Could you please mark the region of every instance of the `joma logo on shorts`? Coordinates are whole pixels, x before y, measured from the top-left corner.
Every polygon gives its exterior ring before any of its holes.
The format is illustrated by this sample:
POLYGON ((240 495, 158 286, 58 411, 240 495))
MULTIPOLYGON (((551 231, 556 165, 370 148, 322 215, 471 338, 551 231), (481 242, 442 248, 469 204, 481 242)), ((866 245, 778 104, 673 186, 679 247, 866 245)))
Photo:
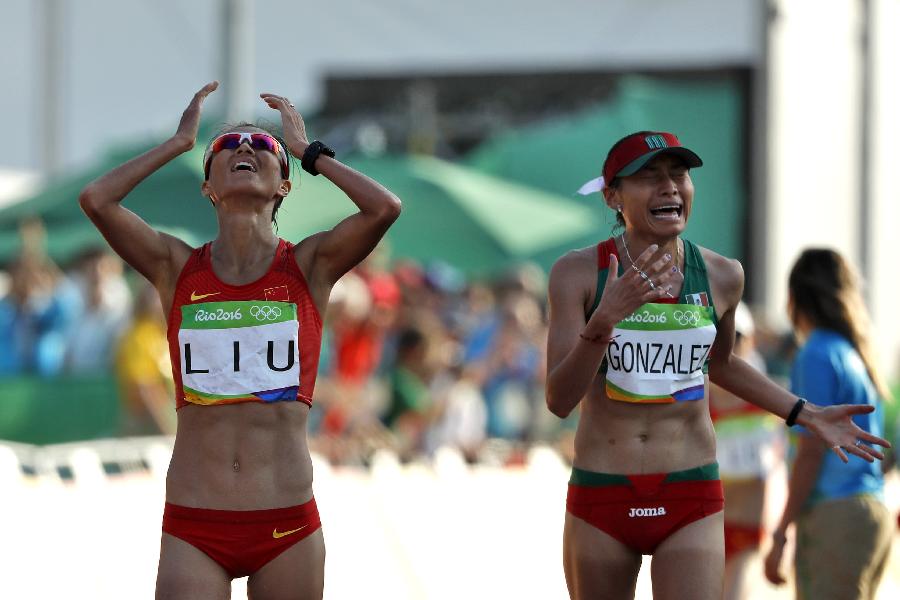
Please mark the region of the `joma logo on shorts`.
POLYGON ((660 507, 656 508, 631 508, 628 517, 643 517, 662 516, 666 515, 666 511, 664 507, 660 507))

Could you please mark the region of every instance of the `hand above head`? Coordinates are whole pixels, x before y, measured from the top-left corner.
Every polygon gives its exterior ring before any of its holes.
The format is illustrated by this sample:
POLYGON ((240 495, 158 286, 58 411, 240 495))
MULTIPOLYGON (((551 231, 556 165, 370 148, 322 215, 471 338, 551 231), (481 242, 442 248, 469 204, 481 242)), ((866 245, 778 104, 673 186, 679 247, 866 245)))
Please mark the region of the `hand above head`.
POLYGON ((635 260, 635 264, 621 276, 618 275, 618 261, 615 255, 610 255, 608 274, 600 304, 586 327, 586 332, 592 335, 606 335, 614 325, 627 317, 644 304, 656 301, 669 295, 673 273, 672 266, 672 257, 654 244, 650 246, 635 260), (607 331, 599 331, 605 327, 607 331))
POLYGON ((196 92, 188 106, 183 113, 177 130, 174 137, 182 142, 186 147, 186 149, 191 149, 195 145, 199 127, 201 108, 203 102, 209 94, 216 90, 218 86, 218 81, 214 81, 207 84, 197 92, 196 92))
MULTIPOLYGON (((850 418, 855 415, 870 413, 876 409, 871 405, 846 405, 841 405, 821 407, 809 412, 807 422, 802 424, 814 433, 845 462, 849 461, 846 453, 854 454, 871 463, 876 459, 883 460, 884 456, 880 451, 864 443, 875 444, 888 448, 892 445, 886 440, 871 434, 859 427, 850 418)), ((809 404, 803 409, 808 410, 809 404)))
POLYGON ((297 158, 301 158, 305 149, 309 144, 304 122, 292 103, 285 97, 269 93, 261 93, 260 97, 266 102, 269 107, 279 111, 281 115, 284 139, 287 146, 287 150, 297 158))

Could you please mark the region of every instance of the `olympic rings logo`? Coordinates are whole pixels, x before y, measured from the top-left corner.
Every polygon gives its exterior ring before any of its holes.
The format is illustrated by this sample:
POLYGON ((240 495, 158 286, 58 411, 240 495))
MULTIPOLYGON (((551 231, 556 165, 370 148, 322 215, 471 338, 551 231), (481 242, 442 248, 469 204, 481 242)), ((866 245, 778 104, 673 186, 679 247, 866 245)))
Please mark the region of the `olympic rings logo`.
POLYGON ((273 321, 281 316, 281 310, 278 306, 258 305, 253 305, 250 310, 250 315, 259 321, 273 321))
POLYGON ((700 317, 699 313, 696 311, 686 311, 676 310, 673 314, 674 319, 682 326, 695 326, 699 323, 700 317))

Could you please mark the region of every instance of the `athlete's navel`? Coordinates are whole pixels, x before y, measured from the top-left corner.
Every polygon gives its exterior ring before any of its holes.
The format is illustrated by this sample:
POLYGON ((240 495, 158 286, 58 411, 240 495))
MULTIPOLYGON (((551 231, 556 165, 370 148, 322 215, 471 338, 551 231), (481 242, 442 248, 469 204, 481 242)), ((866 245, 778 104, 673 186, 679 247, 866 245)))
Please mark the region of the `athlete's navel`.
POLYGON ((640 442, 646 442, 649 436, 646 433, 642 433, 637 435, 637 437, 640 442))
POLYGON ((240 470, 240 464, 238 460, 236 458, 233 464, 233 471, 235 472, 239 472, 240 470))

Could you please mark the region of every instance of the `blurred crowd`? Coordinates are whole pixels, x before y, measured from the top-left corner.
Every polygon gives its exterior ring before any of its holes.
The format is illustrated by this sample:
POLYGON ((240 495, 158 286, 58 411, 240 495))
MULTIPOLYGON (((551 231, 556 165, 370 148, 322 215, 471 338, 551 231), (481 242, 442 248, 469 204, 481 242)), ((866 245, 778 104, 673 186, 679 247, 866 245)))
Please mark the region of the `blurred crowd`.
MULTIPOLYGON (((468 460, 513 463, 523 459, 527 446, 536 440, 557 444, 569 455, 574 422, 562 422, 544 409, 546 311, 544 271, 534 265, 524 264, 489 279, 475 280, 442 261, 423 265, 408 261, 389 263, 386 250, 380 249, 335 285, 325 317, 325 331, 315 400, 310 417, 310 438, 314 449, 339 464, 364 464, 378 448, 391 447, 403 460, 430 453, 445 444, 458 448, 468 460)), ((88 248, 66 265, 58 265, 43 253, 43 228, 34 221, 21 227, 22 251, 0 271, 0 377, 111 376, 117 381, 122 435, 173 433, 175 424, 172 377, 166 338, 166 322, 155 290, 106 248, 88 248)))
POLYGON ((378 251, 338 283, 332 294, 326 321, 326 332, 313 417, 316 450, 339 463, 365 461, 375 447, 388 445, 405 460, 448 444, 459 449, 468 460, 512 463, 523 459, 526 446, 535 441, 564 442, 575 424, 561 422, 544 409, 546 318, 546 283, 543 271, 534 265, 522 265, 490 280, 471 280, 446 263, 436 262, 424 267, 404 260, 388 268, 383 254, 378 251))
MULTIPOLYGON (((391 448, 404 460, 431 454, 441 446, 457 447, 469 461, 516 465, 535 441, 550 444, 571 460, 577 411, 562 421, 545 409, 544 392, 547 321, 545 272, 536 265, 522 264, 487 279, 472 278, 439 260, 425 265, 409 261, 390 261, 386 248, 380 248, 334 286, 327 312, 316 394, 309 421, 312 448, 336 464, 365 464, 378 448, 391 448)), ((105 247, 88 248, 61 267, 43 253, 43 229, 39 222, 28 222, 21 227, 21 252, 0 271, 0 377, 107 376, 118 385, 120 436, 175 432, 172 374, 166 337, 166 321, 155 289, 105 247)), ((794 338, 757 324, 752 340, 757 361, 772 378, 786 384, 794 338)))

